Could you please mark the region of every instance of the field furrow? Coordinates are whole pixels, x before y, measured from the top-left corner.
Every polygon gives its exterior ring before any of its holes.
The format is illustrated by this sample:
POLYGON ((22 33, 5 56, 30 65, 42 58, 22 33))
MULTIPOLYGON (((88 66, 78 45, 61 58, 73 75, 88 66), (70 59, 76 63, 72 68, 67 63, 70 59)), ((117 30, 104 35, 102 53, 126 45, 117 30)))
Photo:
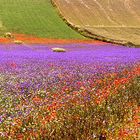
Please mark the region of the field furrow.
POLYGON ((139 5, 140 7, 140 1, 138 0, 108 0, 66 0, 68 1, 60 0, 55 0, 57 1, 52 0, 57 7, 60 13, 74 28, 76 27, 80 29, 84 35, 92 38, 99 39, 104 41, 108 41, 118 43, 127 44, 127 42, 130 42, 134 44, 139 46, 140 44, 140 37, 139 33, 140 27, 140 10, 139 5), (90 31, 90 36, 88 34, 85 30, 86 29, 89 33, 90 31), (98 29, 97 29, 93 27, 98 27, 98 29), (112 27, 113 28, 108 28, 108 27, 112 27), (89 28, 86 27, 91 27, 89 28))

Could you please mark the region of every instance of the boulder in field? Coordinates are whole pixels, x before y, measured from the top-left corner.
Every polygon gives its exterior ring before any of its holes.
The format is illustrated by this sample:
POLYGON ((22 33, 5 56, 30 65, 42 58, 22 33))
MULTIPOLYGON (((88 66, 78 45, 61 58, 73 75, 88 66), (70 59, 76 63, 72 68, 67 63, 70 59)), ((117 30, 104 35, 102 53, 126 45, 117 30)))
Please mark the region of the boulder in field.
POLYGON ((14 43, 19 45, 24 43, 22 42, 24 41, 19 40, 14 40, 14 43))
POLYGON ((12 33, 8 32, 6 32, 4 36, 7 38, 12 38, 13 37, 12 33))
POLYGON ((65 52, 67 51, 63 48, 52 48, 52 51, 55 52, 65 52))

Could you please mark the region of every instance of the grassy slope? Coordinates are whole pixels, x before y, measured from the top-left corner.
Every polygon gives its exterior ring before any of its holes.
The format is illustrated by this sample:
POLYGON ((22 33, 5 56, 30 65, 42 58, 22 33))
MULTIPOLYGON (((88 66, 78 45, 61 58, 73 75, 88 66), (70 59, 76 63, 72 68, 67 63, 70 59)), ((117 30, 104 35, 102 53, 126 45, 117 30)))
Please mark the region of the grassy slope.
POLYGON ((0 0, 0 31, 5 30, 7 31, 21 33, 30 34, 41 37, 54 38, 85 38, 79 34, 66 25, 59 17, 56 11, 53 7, 50 1, 51 0, 0 0))
POLYGON ((120 42, 121 43, 132 42, 135 44, 140 45, 140 10, 139 5, 140 7, 140 1, 138 0, 95 0, 97 1, 91 0, 63 0, 65 1, 59 0, 53 0, 57 6, 62 15, 63 15, 68 22, 76 26, 89 31, 93 34, 93 37, 98 37, 98 39, 102 39, 120 42))

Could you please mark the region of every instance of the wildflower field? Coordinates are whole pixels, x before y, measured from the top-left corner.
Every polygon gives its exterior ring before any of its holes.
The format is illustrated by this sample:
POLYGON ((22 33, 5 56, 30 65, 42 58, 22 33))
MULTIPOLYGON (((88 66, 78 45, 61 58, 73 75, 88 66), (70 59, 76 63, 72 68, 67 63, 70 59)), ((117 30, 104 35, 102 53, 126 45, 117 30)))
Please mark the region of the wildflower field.
POLYGON ((86 43, 75 43, 71 44, 66 43, 66 44, 31 45, 23 44, 1 44, 0 47, 0 139, 5 140, 9 139, 12 140, 89 140, 99 139, 99 137, 104 137, 110 140, 138 140, 139 134, 139 115, 138 117, 140 101, 140 48, 128 48, 123 46, 108 44, 106 43, 102 44, 94 43, 90 44, 86 43), (53 52, 52 48, 64 48, 66 52, 53 52))
POLYGON ((139 46, 140 40, 140 29, 139 0, 113 0, 22 0, 0 0, 0 140, 140 140, 140 50, 139 46), (117 43, 122 45, 111 44, 106 42, 117 43), (101 40, 105 42, 98 41, 101 40))

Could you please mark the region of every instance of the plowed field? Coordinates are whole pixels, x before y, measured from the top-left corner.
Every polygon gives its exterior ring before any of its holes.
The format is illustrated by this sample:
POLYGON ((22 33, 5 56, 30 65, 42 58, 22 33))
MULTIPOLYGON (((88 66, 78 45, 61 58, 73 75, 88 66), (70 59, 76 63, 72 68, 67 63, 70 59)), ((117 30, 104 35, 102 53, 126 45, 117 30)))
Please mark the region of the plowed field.
POLYGON ((74 26, 79 28, 82 30, 87 30, 93 38, 97 38, 101 40, 104 40, 112 42, 120 43, 124 44, 128 42, 132 42, 133 44, 140 45, 140 1, 138 0, 57 0, 53 1, 54 3, 57 7, 62 16, 67 20, 67 22, 74 26))

